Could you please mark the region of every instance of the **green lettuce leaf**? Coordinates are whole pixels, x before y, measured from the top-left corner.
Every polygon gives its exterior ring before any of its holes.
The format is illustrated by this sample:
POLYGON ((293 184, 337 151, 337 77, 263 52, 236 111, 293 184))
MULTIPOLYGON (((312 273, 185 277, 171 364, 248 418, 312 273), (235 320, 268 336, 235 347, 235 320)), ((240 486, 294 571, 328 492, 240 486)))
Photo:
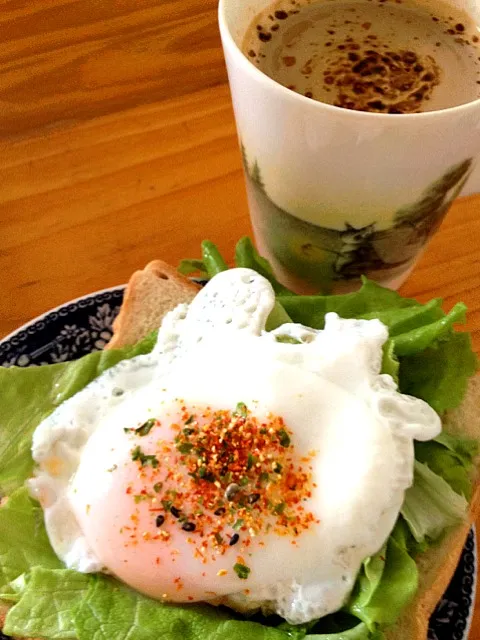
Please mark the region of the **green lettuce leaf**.
POLYGON ((30 573, 24 590, 17 604, 10 609, 6 617, 4 628, 4 632, 10 635, 21 636, 41 637, 56 639, 78 638, 74 624, 74 615, 82 600, 86 596, 92 577, 70 570, 48 570, 36 566, 30 573))
POLYGON ((357 616, 367 624, 370 629, 375 626, 376 621, 373 617, 369 606, 382 581, 382 577, 384 573, 386 565, 387 549, 387 543, 376 555, 367 558, 364 562, 353 592, 346 609, 353 614, 357 616))
POLYGON ((383 633, 378 630, 370 631, 365 624, 362 623, 350 629, 343 631, 324 634, 310 634, 306 637, 310 640, 383 640, 384 636, 383 633))
POLYGON ((440 339, 452 332, 452 328, 455 323, 465 322, 466 306, 462 303, 458 303, 446 316, 429 324, 424 325, 403 333, 393 336, 394 350, 397 356, 408 356, 423 351, 440 339))
POLYGON ((440 435, 435 438, 435 442, 442 445, 446 448, 460 461, 471 470, 474 461, 479 451, 479 446, 477 441, 467 438, 465 438, 450 434, 443 430, 440 435))
POLYGON ((0 414, 0 494, 7 495, 19 487, 32 475, 33 463, 30 452, 33 432, 40 422, 65 400, 73 395, 106 370, 122 360, 150 352, 155 342, 155 334, 152 334, 136 345, 120 349, 92 353, 76 361, 38 367, 20 368, 16 367, 6 368, 0 367, 0 387, 1 391, 0 414))
POLYGON ((200 278, 207 278, 208 274, 204 264, 203 260, 193 259, 182 259, 177 269, 180 274, 188 276, 194 274, 195 274, 200 278))
POLYGON ((382 373, 389 374, 394 380, 398 385, 399 369, 399 361, 395 354, 394 347, 395 347, 394 343, 392 339, 388 339, 383 346, 382 369, 382 373))
POLYGON ((425 464, 435 473, 443 478, 455 492, 470 500, 473 490, 471 478, 471 474, 474 466, 473 461, 478 452, 478 445, 476 441, 454 437, 443 431, 434 441, 415 442, 415 459, 425 464))
POLYGON ((7 495, 20 486, 32 474, 33 464, 30 453, 33 432, 38 424, 50 413, 55 405, 55 392, 57 381, 72 363, 62 363, 47 367, 15 368, 0 368, 0 387, 2 391, 0 406, 0 494, 7 495))
POLYGON ((270 313, 267 319, 265 327, 267 331, 271 331, 284 324, 293 322, 288 315, 281 304, 277 300, 274 307, 270 313))
POLYGON ((363 313, 363 319, 378 319, 389 327, 389 335, 392 337, 415 330, 438 320, 442 319, 445 315, 441 307, 442 303, 442 299, 434 299, 425 304, 416 303, 402 308, 397 306, 385 309, 378 309, 372 312, 363 313))
POLYGON ((18 602, 22 594, 26 587, 26 584, 29 574, 26 573, 19 576, 8 584, 0 588, 0 599, 10 603, 18 602))
POLYGON ((287 623, 282 623, 278 628, 286 631, 290 640, 302 640, 306 638, 310 640, 383 640, 384 636, 378 629, 370 630, 364 623, 359 621, 358 617, 341 610, 317 621, 313 621, 306 624, 294 626, 287 623))
POLYGON ((325 314, 329 312, 336 312, 341 318, 363 318, 367 319, 378 318, 388 326, 396 321, 396 314, 400 312, 403 319, 406 309, 411 313, 410 307, 421 307, 420 303, 412 299, 404 298, 395 292, 384 288, 372 281, 363 278, 361 290, 353 293, 341 295, 328 295, 298 296, 280 295, 279 300, 286 311, 294 322, 300 323, 318 329, 323 329, 325 322, 325 314))
POLYGON ((228 270, 228 266, 215 244, 207 240, 201 242, 202 254, 202 260, 203 266, 209 278, 223 271, 228 270))
POLYGON ((137 640, 177 640, 184 638, 195 640, 243 640, 247 638, 254 640, 288 640, 288 635, 283 631, 254 622, 233 619, 229 613, 215 607, 194 605, 184 606, 163 604, 137 593, 113 580, 102 576, 92 577, 88 592, 75 613, 75 623, 78 640, 125 640, 133 638, 137 640))
POLYGON ((341 318, 378 319, 389 328, 389 334, 393 342, 395 355, 400 356, 411 355, 424 350, 451 332, 454 324, 464 321, 466 308, 463 303, 459 303, 446 315, 441 309, 441 300, 433 300, 425 306, 413 300, 403 298, 395 292, 383 288, 371 281, 364 279, 362 287, 358 292, 337 296, 279 296, 280 302, 293 321, 320 329, 324 327, 325 313, 336 312, 341 318))
POLYGON ((26 489, 21 488, 9 497, 7 504, 0 509, 0 587, 4 587, 35 566, 40 566, 51 569, 64 567, 51 547, 44 526, 42 508, 30 498, 26 489))
POLYGON ((418 588, 418 570, 415 562, 409 553, 402 522, 399 521, 383 549, 374 556, 365 560, 347 609, 365 623, 370 631, 375 631, 377 625, 388 626, 395 624, 404 609, 413 599, 418 588))
MULTIPOLYGON (((230 613, 213 607, 205 606, 177 606, 162 604, 139 594, 108 578, 98 576, 92 583, 88 594, 76 611, 75 617, 78 640, 126 640, 133 637, 137 640, 177 640, 181 638, 221 640, 300 640, 305 636, 304 630, 286 625, 277 628, 263 625, 252 621, 234 619, 230 613)), ((313 632, 306 637, 312 640, 380 640, 383 636, 376 632, 370 633, 365 624, 358 624, 346 630, 322 633, 313 632)))
POLYGON ((399 373, 400 391, 407 394, 413 395, 426 401, 440 414, 446 410, 455 408, 461 403, 466 391, 468 380, 477 370, 477 358, 472 350, 470 334, 464 333, 453 333, 448 338, 429 348, 416 354, 400 358, 400 369, 399 373))
POLYGON ((462 521, 466 515, 468 504, 465 498, 454 491, 445 479, 435 473, 425 464, 415 461, 414 484, 407 491, 401 513, 408 525, 416 541, 421 543, 427 540, 437 540, 447 528, 455 525, 462 521))
MULTIPOLYGON (((76 393, 105 371, 123 360, 130 359, 136 356, 146 354, 151 352, 155 344, 157 335, 155 331, 136 344, 118 349, 96 352, 90 354, 72 362, 67 363, 60 376, 55 382, 54 408, 76 393)), ((48 367, 40 367, 45 371, 48 367)))

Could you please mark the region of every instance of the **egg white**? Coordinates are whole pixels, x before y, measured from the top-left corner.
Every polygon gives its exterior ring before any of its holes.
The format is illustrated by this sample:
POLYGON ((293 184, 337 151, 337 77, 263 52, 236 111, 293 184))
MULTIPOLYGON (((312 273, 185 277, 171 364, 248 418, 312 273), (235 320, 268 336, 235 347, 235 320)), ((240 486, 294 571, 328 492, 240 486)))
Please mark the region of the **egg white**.
MULTIPOLYGON (((275 302, 269 282, 251 270, 237 269, 218 274, 199 294, 188 308, 184 304, 165 318, 154 353, 118 364, 56 410, 34 433, 33 456, 39 468, 30 484, 33 494, 41 500, 51 545, 68 566, 84 572, 107 570, 148 596, 176 601, 209 600, 245 610, 261 606, 265 611, 277 613, 292 623, 303 623, 340 609, 352 588, 363 560, 381 548, 392 530, 413 475, 413 439, 430 439, 440 432, 440 419, 425 402, 399 394, 391 377, 380 374, 382 346, 389 334, 379 321, 342 320, 335 314, 327 314, 325 331, 289 324, 265 334, 265 321, 275 302), (292 443, 299 458, 314 451, 312 462, 312 495, 304 505, 320 521, 299 536, 294 546, 290 537, 265 532, 252 540, 247 561, 252 573, 243 581, 231 570, 238 552, 234 546, 223 555, 212 556, 206 564, 195 557, 183 531, 172 528, 172 539, 129 546, 120 531, 131 515, 132 503, 124 491, 138 470, 132 461, 132 436, 124 431, 153 416, 162 424, 141 440, 144 453, 155 453, 159 440, 171 441, 179 397, 190 408, 232 409, 241 400, 260 419, 271 413, 281 416, 292 433, 292 443), (297 344, 277 342, 281 335, 296 339, 297 344)), ((146 505, 139 505, 140 523, 146 532, 153 524, 146 505)))

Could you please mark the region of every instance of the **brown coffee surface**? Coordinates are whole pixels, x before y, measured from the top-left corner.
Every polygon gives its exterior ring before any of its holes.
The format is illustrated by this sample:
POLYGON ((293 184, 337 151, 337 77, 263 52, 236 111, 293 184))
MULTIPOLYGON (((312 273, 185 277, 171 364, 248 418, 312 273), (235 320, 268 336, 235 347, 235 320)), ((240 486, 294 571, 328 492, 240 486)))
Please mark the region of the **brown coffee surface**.
POLYGON ((480 98, 480 52, 478 27, 466 13, 443 4, 405 0, 280 0, 256 17, 244 38, 243 52, 259 69, 284 86, 309 98, 348 109, 383 113, 402 114, 443 109, 467 103, 480 98))

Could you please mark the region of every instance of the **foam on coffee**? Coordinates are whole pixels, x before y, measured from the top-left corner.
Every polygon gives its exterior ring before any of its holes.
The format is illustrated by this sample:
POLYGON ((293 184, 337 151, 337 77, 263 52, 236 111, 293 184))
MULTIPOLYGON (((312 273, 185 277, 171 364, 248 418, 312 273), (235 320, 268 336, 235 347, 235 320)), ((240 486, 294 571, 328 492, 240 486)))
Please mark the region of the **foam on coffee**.
POLYGON ((263 72, 284 86, 309 98, 348 109, 393 114, 438 110, 468 103, 480 97, 480 51, 478 26, 467 14, 446 4, 424 0, 279 0, 256 17, 245 36, 242 49, 245 55, 263 72))

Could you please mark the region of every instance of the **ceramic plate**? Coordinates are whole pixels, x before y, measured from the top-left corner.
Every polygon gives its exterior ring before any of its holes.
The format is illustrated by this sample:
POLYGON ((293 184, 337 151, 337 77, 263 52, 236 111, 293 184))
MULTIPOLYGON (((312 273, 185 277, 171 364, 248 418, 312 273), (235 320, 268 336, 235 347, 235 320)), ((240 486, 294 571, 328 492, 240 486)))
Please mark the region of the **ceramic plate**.
MULTIPOLYGON (((102 349, 112 336, 112 324, 122 302, 124 287, 117 287, 92 294, 65 304, 34 320, 8 336, 0 344, 0 364, 7 367, 14 365, 22 367, 56 363, 76 359, 93 351, 102 349)), ((474 604, 476 580, 476 538, 473 528, 467 540, 460 562, 450 585, 437 607, 430 621, 429 640, 467 640, 474 604)), ((5 637, 0 632, 0 640, 5 637)))

